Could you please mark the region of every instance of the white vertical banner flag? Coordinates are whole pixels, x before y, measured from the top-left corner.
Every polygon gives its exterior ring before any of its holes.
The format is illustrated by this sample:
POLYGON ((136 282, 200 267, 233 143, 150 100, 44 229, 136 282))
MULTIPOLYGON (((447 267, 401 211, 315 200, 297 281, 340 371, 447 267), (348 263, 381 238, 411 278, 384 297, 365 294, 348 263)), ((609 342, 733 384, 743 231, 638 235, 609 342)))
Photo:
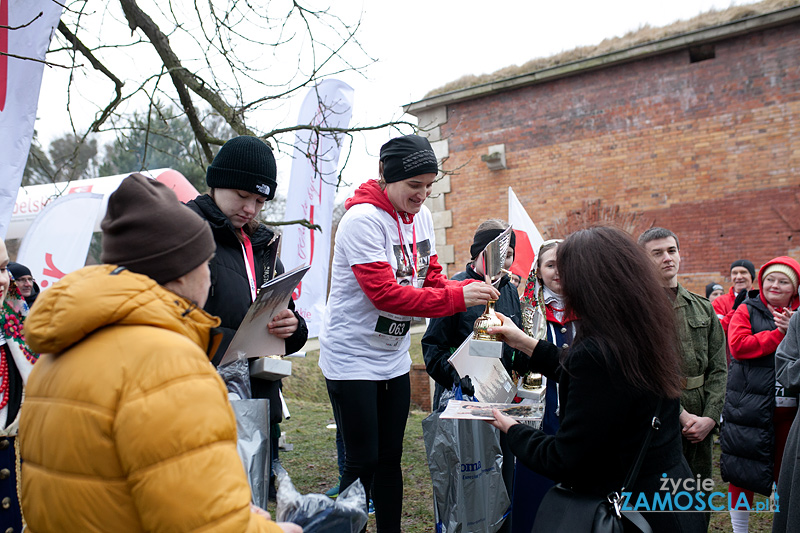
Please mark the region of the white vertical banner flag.
POLYGON ((44 60, 53 33, 61 16, 62 6, 53 0, 0 0, 0 238, 5 239, 6 233, 27 159, 33 134, 44 64, 39 61, 44 60))
POLYGON ((516 237, 515 259, 510 271, 520 276, 524 283, 529 274, 538 249, 544 241, 536 226, 510 186, 508 192, 509 213, 508 220, 513 227, 516 237))
POLYGON ((67 274, 84 266, 97 219, 101 212, 104 194, 82 192, 65 195, 47 204, 31 225, 21 243, 17 258, 18 262, 28 266, 40 286, 44 290, 67 274))
MULTIPOLYGON (((305 318, 310 337, 318 337, 326 301, 330 251, 333 206, 338 173, 338 163, 343 135, 307 130, 299 130, 296 135, 294 154, 284 220, 289 221, 304 219, 321 227, 321 231, 309 229, 300 225, 288 226, 282 233, 281 260, 287 270, 306 264, 310 265, 310 270, 292 296, 298 313, 305 318)), ((301 107, 298 124, 338 128, 346 128, 351 120, 354 91, 349 85, 338 80, 329 79, 321 82, 309 91, 301 107)))

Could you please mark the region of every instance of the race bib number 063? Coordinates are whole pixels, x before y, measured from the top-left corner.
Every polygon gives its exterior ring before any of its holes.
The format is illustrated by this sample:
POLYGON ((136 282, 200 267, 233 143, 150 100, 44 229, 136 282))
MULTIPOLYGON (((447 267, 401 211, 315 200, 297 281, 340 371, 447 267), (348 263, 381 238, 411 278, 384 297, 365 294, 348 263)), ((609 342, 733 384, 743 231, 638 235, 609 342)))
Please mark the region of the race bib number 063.
POLYGON ((382 312, 379 316, 370 343, 371 345, 380 348, 389 348, 396 349, 404 339, 410 328, 411 319, 409 317, 382 312))

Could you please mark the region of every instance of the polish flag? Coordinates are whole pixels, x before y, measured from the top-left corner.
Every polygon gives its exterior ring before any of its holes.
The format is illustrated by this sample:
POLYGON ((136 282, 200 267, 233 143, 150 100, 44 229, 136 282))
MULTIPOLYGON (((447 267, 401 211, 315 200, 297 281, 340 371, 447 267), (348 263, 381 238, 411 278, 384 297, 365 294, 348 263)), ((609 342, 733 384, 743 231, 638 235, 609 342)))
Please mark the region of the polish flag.
POLYGON ((516 237, 515 260, 511 267, 511 272, 520 276, 524 283, 529 274, 535 258, 535 253, 544 241, 536 226, 510 186, 508 192, 509 211, 508 220, 514 229, 516 237))

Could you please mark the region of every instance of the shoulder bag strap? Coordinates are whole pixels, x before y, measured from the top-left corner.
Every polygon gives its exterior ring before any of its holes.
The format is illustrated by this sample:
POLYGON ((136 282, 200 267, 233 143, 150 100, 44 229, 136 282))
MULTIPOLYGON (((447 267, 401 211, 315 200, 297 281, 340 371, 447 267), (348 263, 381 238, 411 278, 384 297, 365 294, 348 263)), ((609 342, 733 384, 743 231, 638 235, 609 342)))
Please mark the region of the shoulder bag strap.
POLYGON ((621 490, 624 491, 632 486, 635 482, 653 435, 660 427, 661 423, 658 417, 663 403, 663 398, 659 397, 655 412, 650 424, 650 428, 646 435, 636 461, 629 472, 627 477, 621 490))
MULTIPOLYGON (((661 423, 658 417, 664 400, 660 396, 652 419, 636 461, 629 472, 622 488, 619 493, 613 493, 608 496, 608 501, 613 505, 615 512, 620 519, 623 515, 620 512, 620 507, 621 494, 628 488, 632 486, 635 482, 653 435, 660 428, 661 423)), ((652 532, 652 529, 642 515, 638 512, 626 512, 623 517, 634 524, 641 532, 652 532)))

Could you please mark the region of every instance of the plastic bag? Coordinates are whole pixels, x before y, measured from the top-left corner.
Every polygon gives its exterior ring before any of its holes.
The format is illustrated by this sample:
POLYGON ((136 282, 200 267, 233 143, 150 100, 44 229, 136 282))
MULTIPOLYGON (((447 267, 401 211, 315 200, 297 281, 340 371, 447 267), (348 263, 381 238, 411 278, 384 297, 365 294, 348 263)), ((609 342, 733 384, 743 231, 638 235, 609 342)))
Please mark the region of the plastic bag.
POLYGON ((304 533, 359 533, 367 523, 368 519, 365 489, 359 479, 355 481, 334 500, 322 494, 300 494, 293 485, 285 469, 279 465, 275 467, 278 485, 276 514, 278 522, 291 522, 303 527, 304 533))
POLYGON ((422 421, 424 439, 433 488, 436 533, 473 532, 494 533, 500 529, 509 510, 510 501, 502 476, 503 459, 497 430, 484 421, 440 419, 440 415, 450 399, 461 397, 460 390, 445 391, 440 401, 440 411, 432 414, 422 421))
POLYGON ((269 400, 265 399, 249 399, 245 400, 230 400, 237 422, 237 450, 242 461, 251 489, 253 503, 262 509, 266 509, 268 502, 269 479, 270 469, 270 428, 269 417, 270 413, 269 400))
POLYGON ((225 383, 228 393, 229 399, 234 400, 247 400, 252 398, 252 390, 251 386, 249 364, 247 359, 239 359, 231 363, 218 367, 217 371, 225 383))
MULTIPOLYGON (((461 401, 478 401, 474 396, 462 393, 462 388, 460 383, 454 385, 452 389, 447 391, 444 391, 440 398, 440 406, 438 412, 443 412, 447 405, 450 399, 453 399, 461 401)), ((469 378, 469 376, 465 376, 465 378, 469 378)))

